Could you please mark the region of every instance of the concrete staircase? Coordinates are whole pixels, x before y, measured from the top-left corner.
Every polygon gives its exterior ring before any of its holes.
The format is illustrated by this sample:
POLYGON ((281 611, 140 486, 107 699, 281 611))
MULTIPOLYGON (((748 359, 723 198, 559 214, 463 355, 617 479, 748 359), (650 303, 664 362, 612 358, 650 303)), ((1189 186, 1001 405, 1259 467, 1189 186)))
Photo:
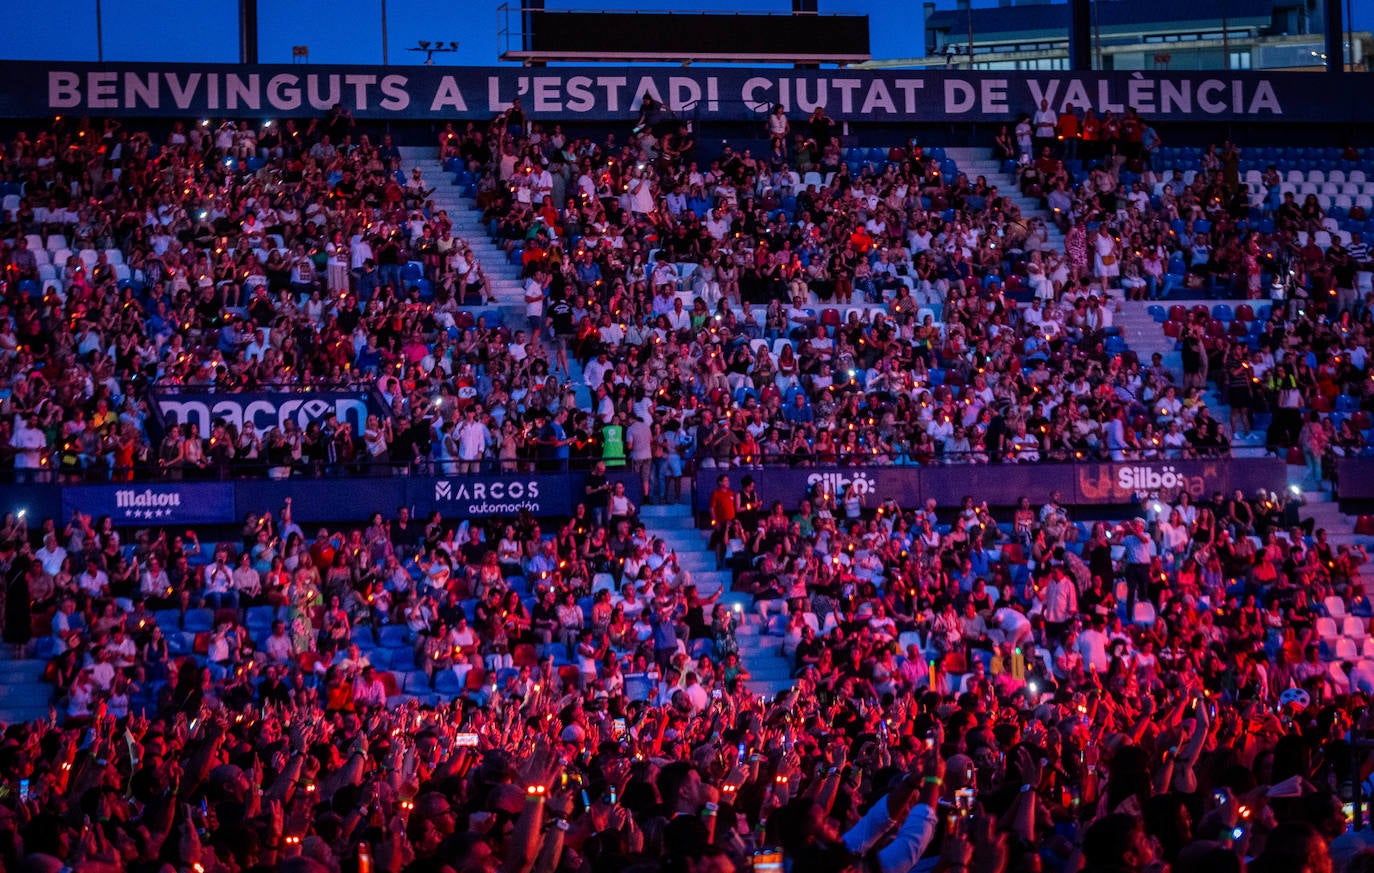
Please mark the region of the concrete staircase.
MULTIPOLYGON (((1155 304, 1167 309, 1177 304, 1189 309, 1199 304, 1210 308, 1219 301, 1201 299, 1193 300, 1168 299, 1163 301, 1123 301, 1114 317, 1128 346, 1138 354, 1143 366, 1149 366, 1152 353, 1159 352, 1163 357, 1163 362, 1175 376, 1175 383, 1182 385, 1182 353, 1176 350, 1177 342, 1164 334, 1163 325, 1155 322, 1147 310, 1155 304)), ((1208 407, 1232 440, 1233 457, 1263 457, 1266 452, 1264 430, 1259 430, 1239 436, 1230 431, 1230 409, 1223 394, 1209 381, 1204 396, 1208 407)))
POLYGON ((1037 199, 1022 196, 1014 174, 1003 173, 1001 163, 993 157, 991 148, 952 147, 945 149, 946 156, 958 165, 959 172, 967 176, 971 185, 981 174, 991 186, 996 186, 1000 194, 1007 197, 1018 207, 1023 218, 1038 217, 1045 219, 1048 232, 1048 247, 1062 252, 1064 241, 1063 235, 1050 219, 1049 215, 1040 205, 1037 199))
MULTIPOLYGON (((453 225, 453 236, 464 240, 473 251, 489 281, 491 293, 498 300, 497 307, 502 310, 505 324, 511 326, 524 325, 524 306, 520 267, 508 262, 506 254, 492 240, 473 199, 462 195, 462 189, 453 184, 453 174, 445 170, 431 147, 402 147, 402 165, 408 177, 412 167, 419 167, 426 184, 434 188, 432 200, 436 209, 445 211, 453 225)), ((493 308, 485 305, 474 309, 493 308)))
POLYGON ((679 564, 689 572, 700 593, 707 596, 723 589, 721 602, 734 612, 737 622, 736 630, 741 662, 752 674, 748 686, 751 693, 770 696, 791 687, 791 661, 782 655, 782 635, 768 633, 768 628, 754 609, 752 596, 731 591, 732 573, 728 570, 717 570, 715 553, 708 547, 708 534, 697 529, 691 507, 685 503, 641 507, 639 515, 651 536, 660 537, 677 553, 679 564))

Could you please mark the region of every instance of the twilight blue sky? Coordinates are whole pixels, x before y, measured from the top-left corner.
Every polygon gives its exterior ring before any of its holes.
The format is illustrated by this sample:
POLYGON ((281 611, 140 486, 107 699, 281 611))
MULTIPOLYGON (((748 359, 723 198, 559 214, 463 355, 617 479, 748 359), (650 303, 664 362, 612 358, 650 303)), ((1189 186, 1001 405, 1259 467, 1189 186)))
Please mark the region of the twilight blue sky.
MULTIPOLYGON (((237 0, 101 0, 105 60, 130 61, 237 62, 237 0)), ((291 45, 309 45, 311 63, 381 63, 381 0, 259 0, 260 60, 265 63, 291 63, 291 45)), ((424 56, 404 51, 421 39, 460 41, 458 53, 436 56, 435 64, 494 64, 502 46, 498 42, 498 0, 387 0, 390 64, 420 63, 424 56)), ((7 9, 4 34, 0 39, 0 57, 15 60, 96 60, 95 0, 67 0, 57 6, 42 2, 20 2, 7 9)), ((822 12, 867 12, 871 18, 871 47, 876 58, 920 55, 921 0, 819 0, 822 12)), ((548 8, 734 11, 788 11, 791 0, 549 0, 548 8)), ((1356 29, 1374 29, 1374 0, 1351 0, 1356 29)), ((975 0, 975 6, 995 5, 996 0, 975 0)), ((953 7, 953 0, 938 0, 941 8, 953 7)))

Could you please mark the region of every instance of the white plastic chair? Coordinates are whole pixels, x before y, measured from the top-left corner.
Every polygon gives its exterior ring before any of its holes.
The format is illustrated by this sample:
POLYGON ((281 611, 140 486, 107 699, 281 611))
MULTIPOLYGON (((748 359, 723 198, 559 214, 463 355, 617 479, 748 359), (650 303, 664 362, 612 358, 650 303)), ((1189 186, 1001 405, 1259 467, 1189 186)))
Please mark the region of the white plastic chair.
POLYGON ((1314 624, 1317 635, 1323 641, 1331 641, 1335 639, 1339 636, 1338 626, 1335 620, 1329 617, 1321 616, 1323 617, 1317 617, 1314 624))
POLYGON ((1357 616, 1351 615, 1344 616, 1342 627, 1342 634, 1347 638, 1356 641, 1362 641, 1370 637, 1367 621, 1357 616))
POLYGON ((1335 660, 1348 663, 1358 660, 1358 650, 1354 641, 1346 638, 1341 638, 1336 641, 1335 648, 1335 660))
POLYGON ((1345 605, 1343 599, 1334 595, 1324 597, 1323 605, 1328 615, 1334 619, 1343 619, 1346 615, 1345 605))

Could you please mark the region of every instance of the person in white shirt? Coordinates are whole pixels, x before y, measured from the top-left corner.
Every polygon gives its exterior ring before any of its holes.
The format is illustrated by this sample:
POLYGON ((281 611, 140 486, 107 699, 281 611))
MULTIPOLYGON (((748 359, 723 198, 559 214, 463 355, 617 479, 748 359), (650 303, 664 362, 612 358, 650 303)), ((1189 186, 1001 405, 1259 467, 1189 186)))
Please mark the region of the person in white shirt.
POLYGON ((1054 111, 1049 107, 1048 100, 1042 99, 1040 103, 1040 107, 1035 113, 1032 120, 1034 130, 1035 150, 1038 152, 1049 147, 1054 138, 1058 119, 1054 111))
POLYGON ((1100 618, 1095 618, 1091 627, 1083 631, 1078 638, 1076 648, 1077 652, 1082 656, 1085 667, 1100 674, 1105 674, 1109 666, 1108 647, 1109 639, 1104 629, 1104 621, 1100 618))
POLYGON ((491 435, 486 425, 476 419, 476 410, 470 405, 464 411, 464 417, 455 430, 459 463, 459 473, 476 473, 491 441, 491 435))
POLYGON ((222 607, 237 608, 237 593, 233 591, 232 572, 225 561, 227 557, 223 551, 215 555, 214 563, 206 566, 203 572, 204 603, 208 608, 215 609, 222 607))
POLYGON ((122 625, 117 625, 113 628, 111 638, 107 643, 104 650, 110 657, 116 667, 123 669, 134 667, 137 649, 131 637, 129 637, 122 625))
POLYGON ((261 592, 261 578, 257 570, 252 567, 251 557, 247 552, 240 556, 239 564, 232 573, 232 584, 239 597, 251 601, 259 596, 261 592))
POLYGON ((350 266, 353 271, 361 271, 367 261, 374 260, 374 254, 369 241, 365 236, 359 235, 352 240, 350 247, 350 266))
POLYGON ((295 654, 295 647, 289 634, 287 634, 285 624, 280 621, 273 621, 272 632, 266 641, 264 648, 269 659, 276 663, 284 664, 290 662, 295 654))
POLYGON ((1053 566, 1044 589, 1041 593, 1042 613, 1048 626, 1053 626, 1052 636, 1057 634, 1077 613, 1078 606, 1077 589, 1072 579, 1067 576, 1062 566, 1053 566))
POLYGON ((704 711, 710 704, 710 698, 705 689, 700 685, 696 673, 690 671, 686 673, 684 691, 691 706, 694 714, 704 711))
POLYGON ((44 546, 35 552, 35 556, 41 564, 46 574, 55 576, 61 569, 63 561, 68 557, 67 551, 58 544, 56 537, 52 534, 47 534, 44 538, 44 546))
POLYGON ((85 570, 78 579, 78 584, 81 589, 92 597, 99 597, 108 591, 109 583, 108 575, 94 562, 88 562, 85 570))
POLYGON ((684 309, 682 298, 674 298, 673 310, 667 315, 670 327, 675 331, 682 331, 690 329, 691 325, 691 314, 684 309))
POLYGON ((139 589, 142 597, 146 600, 167 597, 172 587, 168 575, 157 557, 150 557, 140 577, 139 589))
POLYGON ((538 269, 535 274, 526 280, 524 287, 524 294, 525 310, 530 329, 536 336, 542 336, 546 290, 550 278, 547 272, 538 269))
POLYGON ((25 418, 17 415, 9 446, 16 451, 13 459, 16 481, 21 482, 34 481, 37 473, 42 467, 43 454, 47 444, 46 436, 39 426, 39 418, 35 413, 25 418))
POLYGON ((386 703, 386 691, 385 686, 377 675, 373 667, 369 666, 364 668, 361 675, 354 683, 354 704, 361 707, 384 707, 386 703))

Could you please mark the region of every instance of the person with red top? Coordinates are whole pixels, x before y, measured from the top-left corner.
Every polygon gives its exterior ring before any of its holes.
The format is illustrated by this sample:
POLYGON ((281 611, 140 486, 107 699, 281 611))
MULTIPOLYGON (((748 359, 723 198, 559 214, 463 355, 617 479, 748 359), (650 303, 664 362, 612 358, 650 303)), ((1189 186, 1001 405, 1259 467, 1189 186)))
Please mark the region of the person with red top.
POLYGON ((716 552, 718 566, 723 566, 728 527, 736 518, 736 501, 735 494, 731 488, 728 476, 722 475, 717 478, 717 485, 710 498, 709 507, 710 519, 712 528, 711 543, 716 552))
POLYGON ((1072 160, 1078 158, 1078 143, 1081 133, 1079 118, 1072 103, 1067 103, 1058 118, 1056 129, 1057 136, 1061 144, 1061 154, 1064 161, 1072 160))

